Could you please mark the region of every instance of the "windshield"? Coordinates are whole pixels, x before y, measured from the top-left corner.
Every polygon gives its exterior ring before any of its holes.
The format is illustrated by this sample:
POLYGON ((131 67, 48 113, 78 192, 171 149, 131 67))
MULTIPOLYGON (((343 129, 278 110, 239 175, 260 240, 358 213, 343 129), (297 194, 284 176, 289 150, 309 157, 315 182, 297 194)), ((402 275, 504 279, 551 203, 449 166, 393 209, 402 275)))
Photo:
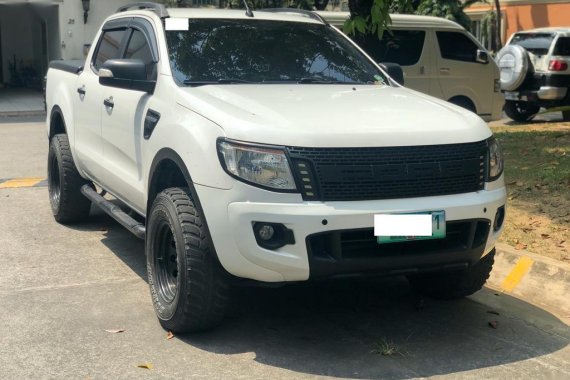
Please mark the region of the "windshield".
POLYGON ((196 85, 214 83, 333 83, 361 84, 388 83, 382 73, 357 49, 341 35, 330 27, 322 24, 260 20, 208 19, 190 19, 188 31, 166 31, 170 62, 173 74, 179 82, 189 85, 196 85))
POLYGON ((518 45, 524 48, 528 51, 536 55, 544 55, 548 53, 551 44, 554 38, 554 35, 549 33, 523 33, 517 34, 512 38, 511 44, 518 45))

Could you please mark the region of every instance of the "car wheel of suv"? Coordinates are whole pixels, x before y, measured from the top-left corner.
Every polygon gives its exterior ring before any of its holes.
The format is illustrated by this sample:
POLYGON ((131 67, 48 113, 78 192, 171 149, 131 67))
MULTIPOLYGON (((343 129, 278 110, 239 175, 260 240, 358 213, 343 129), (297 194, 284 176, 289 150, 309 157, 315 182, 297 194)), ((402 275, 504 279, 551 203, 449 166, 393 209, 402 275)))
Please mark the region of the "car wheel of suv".
POLYGON ((440 273, 433 273, 421 274, 408 277, 409 281, 414 289, 419 293, 426 296, 439 299, 454 299, 464 297, 473 294, 482 288, 489 276, 494 262, 495 248, 477 263, 467 269, 460 271, 440 273))
POLYGON ((540 108, 539 106, 532 105, 527 102, 522 102, 506 100, 504 110, 508 117, 517 122, 525 122, 531 120, 539 112, 540 108))
POLYGON ((159 193, 152 205, 147 227, 146 247, 148 280, 155 311, 163 328, 171 332, 181 333, 205 330, 216 326, 223 320, 229 298, 229 287, 210 243, 209 233, 193 201, 187 188, 170 188, 159 193))
POLYGON ((90 183, 82 178, 77 170, 73 160, 69 144, 68 138, 66 134, 58 134, 53 136, 50 142, 48 157, 48 190, 52 212, 56 221, 60 223, 70 223, 80 221, 88 217, 91 205, 91 201, 82 195, 80 190, 83 185, 90 183))
POLYGON ((566 111, 562 111, 562 115, 563 121, 570 121, 570 110, 566 111))

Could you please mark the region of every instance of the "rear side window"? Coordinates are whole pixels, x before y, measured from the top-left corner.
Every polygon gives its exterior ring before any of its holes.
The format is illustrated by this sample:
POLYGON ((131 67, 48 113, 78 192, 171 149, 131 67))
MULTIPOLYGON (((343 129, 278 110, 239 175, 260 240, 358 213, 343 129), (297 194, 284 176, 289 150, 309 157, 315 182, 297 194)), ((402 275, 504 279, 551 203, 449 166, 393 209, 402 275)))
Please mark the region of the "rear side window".
POLYGON ((425 31, 417 30, 394 30, 390 31, 386 31, 380 40, 375 35, 357 36, 351 38, 377 62, 391 62, 396 63, 402 66, 410 66, 416 64, 420 59, 423 49, 425 38, 425 31))
POLYGON ((126 49, 125 58, 130 59, 139 59, 143 61, 146 67, 147 74, 147 78, 151 80, 154 75, 155 77, 154 68, 154 64, 152 55, 150 47, 145 36, 140 30, 134 29, 126 49))
POLYGON ((442 58, 452 60, 470 62, 476 62, 478 46, 468 37, 465 34, 457 32, 448 32, 438 31, 436 33, 441 55, 442 58))
POLYGON ((560 37, 557 41, 556 46, 555 44, 553 55, 562 56, 570 56, 570 37, 560 37))
POLYGON ((552 42, 554 38, 554 35, 550 33, 521 33, 514 35, 510 43, 512 45, 518 45, 522 47, 533 54, 538 55, 546 55, 550 48, 552 42))
POLYGON ((99 70, 105 61, 112 59, 120 58, 120 49, 122 40, 125 34, 125 30, 123 29, 121 30, 115 30, 105 31, 102 36, 98 45, 98 49, 94 56, 93 65, 96 70, 99 70))

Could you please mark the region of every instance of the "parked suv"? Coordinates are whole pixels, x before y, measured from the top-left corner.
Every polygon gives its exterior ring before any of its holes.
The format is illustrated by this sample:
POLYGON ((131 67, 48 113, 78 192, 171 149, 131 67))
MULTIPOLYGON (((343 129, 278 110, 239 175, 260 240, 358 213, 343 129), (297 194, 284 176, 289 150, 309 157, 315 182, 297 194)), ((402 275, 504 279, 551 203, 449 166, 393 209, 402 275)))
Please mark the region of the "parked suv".
MULTIPOLYGON (((522 122, 532 119, 539 111, 541 107, 550 108, 570 105, 570 28, 541 28, 517 33, 511 37, 507 44, 498 54, 496 59, 501 71, 501 87, 506 97, 505 112, 512 120, 522 122)), ((570 111, 563 111, 563 120, 570 120, 570 111)))
POLYGON ((444 299, 470 295, 482 287, 492 268, 496 242, 502 231, 506 197, 501 149, 485 122, 474 114, 451 104, 402 87, 346 37, 313 12, 274 10, 247 12, 241 10, 169 9, 149 2, 125 7, 104 22, 84 63, 53 61, 48 72, 47 92, 49 148, 48 163, 48 186, 53 215, 59 223, 73 223, 87 218, 93 202, 145 242, 148 281, 155 311, 163 327, 174 332, 197 331, 220 323, 228 304, 230 285, 238 282, 272 284, 351 276, 406 275, 420 293, 444 299))
MULTIPOLYGON (((499 69, 486 50, 476 39, 457 23, 443 18, 427 16, 392 14, 390 30, 385 32, 382 39, 372 36, 361 36, 351 37, 375 62, 392 62, 402 66, 405 76, 405 86, 463 107, 477 114, 486 121, 501 119, 504 99, 500 91, 499 69)), ((340 28, 350 16, 348 12, 318 12, 330 23, 340 28)))

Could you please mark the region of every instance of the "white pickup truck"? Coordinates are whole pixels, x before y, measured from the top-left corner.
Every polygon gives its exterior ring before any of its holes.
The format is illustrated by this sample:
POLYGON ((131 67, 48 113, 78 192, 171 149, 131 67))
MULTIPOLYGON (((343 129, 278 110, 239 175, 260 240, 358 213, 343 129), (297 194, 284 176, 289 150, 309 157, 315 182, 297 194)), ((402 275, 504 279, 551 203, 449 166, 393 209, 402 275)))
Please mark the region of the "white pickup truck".
POLYGON ((472 294, 483 286, 492 268, 496 242, 503 228, 506 198, 501 151, 489 128, 478 116, 459 107, 403 87, 391 78, 403 76, 399 66, 377 64, 343 34, 312 12, 276 9, 247 12, 240 10, 168 9, 156 4, 144 3, 123 7, 102 24, 85 62, 52 61, 47 77, 48 173, 49 194, 55 220, 65 224, 87 219, 93 202, 146 242, 148 280, 156 313, 163 327, 176 333, 203 330, 222 322, 233 283, 276 284, 347 276, 406 275, 418 292, 432 297, 453 298, 472 294))

